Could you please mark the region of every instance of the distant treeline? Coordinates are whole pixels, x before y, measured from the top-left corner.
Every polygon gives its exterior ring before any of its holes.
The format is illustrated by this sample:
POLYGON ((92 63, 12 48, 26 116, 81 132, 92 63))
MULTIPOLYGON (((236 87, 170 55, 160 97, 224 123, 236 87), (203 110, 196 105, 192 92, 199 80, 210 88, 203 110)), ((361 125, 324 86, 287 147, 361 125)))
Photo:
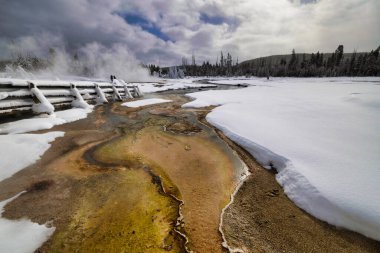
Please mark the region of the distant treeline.
POLYGON ((283 56, 275 56, 260 58, 253 60, 242 62, 239 67, 244 75, 266 76, 268 75, 278 77, 290 76, 291 77, 311 77, 334 76, 380 76, 380 59, 379 55, 380 47, 368 53, 359 53, 355 52, 351 53, 344 53, 344 48, 341 44, 334 53, 323 54, 319 52, 310 54, 296 54, 294 50, 293 50, 291 55, 283 56))
MULTIPOLYGON (((380 46, 375 50, 365 53, 344 53, 344 46, 340 44, 334 53, 327 53, 297 54, 294 49, 290 55, 281 55, 264 57, 242 62, 240 65, 237 59, 234 63, 229 52, 226 57, 221 51, 220 58, 214 65, 207 61, 199 65, 195 64, 195 57, 192 55, 192 63, 188 64, 187 59, 183 58, 182 65, 177 67, 182 69, 186 76, 256 76, 263 77, 267 76, 282 77, 297 77, 352 76, 380 76, 380 58, 379 56, 380 46)), ((151 72, 159 72, 164 76, 169 68, 159 68, 159 66, 149 65, 151 72)))

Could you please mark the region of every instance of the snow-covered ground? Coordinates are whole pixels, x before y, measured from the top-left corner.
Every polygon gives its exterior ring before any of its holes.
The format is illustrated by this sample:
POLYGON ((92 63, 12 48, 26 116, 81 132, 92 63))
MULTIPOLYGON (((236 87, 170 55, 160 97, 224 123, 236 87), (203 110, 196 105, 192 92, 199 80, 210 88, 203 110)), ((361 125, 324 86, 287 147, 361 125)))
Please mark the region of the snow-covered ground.
POLYGON ((50 147, 50 143, 58 137, 61 137, 65 134, 62 132, 51 132, 43 134, 27 134, 5 135, 0 135, 0 152, 1 156, 0 163, 0 181, 1 181, 11 176, 17 172, 30 165, 36 162, 45 152, 50 147))
MULTIPOLYGON (((266 78, 254 77, 249 78, 245 77, 239 77, 227 79, 222 77, 212 77, 209 79, 209 83, 215 84, 230 85, 234 86, 241 85, 257 85, 266 78)), ((353 82, 379 82, 379 77, 331 77, 322 79, 326 82, 338 82, 342 83, 342 82, 346 83, 353 82)), ((284 78, 270 77, 270 81, 283 82, 302 82, 306 80, 309 82, 320 82, 321 78, 294 78, 286 77, 284 78)))
MULTIPOLYGON (((39 225, 38 223, 34 223, 27 219, 15 220, 10 220, 0 217, 0 252, 28 253, 33 252, 43 244, 53 233, 55 229, 54 227, 47 227, 44 225, 39 225)), ((0 215, 2 214, 4 206, 16 198, 24 192, 21 193, 0 203, 0 215)))
POLYGON ((143 93, 149 93, 165 91, 170 90, 177 90, 181 89, 198 88, 215 87, 217 86, 212 84, 208 84, 192 83, 197 79, 193 78, 188 78, 184 79, 169 79, 165 80, 163 79, 158 83, 132 83, 138 86, 143 93))
POLYGON ((172 102, 172 100, 169 100, 157 98, 153 98, 149 99, 145 99, 129 102, 123 103, 122 106, 131 107, 135 108, 144 106, 156 104, 163 103, 172 102))
MULTIPOLYGON (((12 175, 26 167, 36 162, 44 153, 50 147, 50 143, 58 137, 62 137, 65 133, 61 132, 50 132, 45 134, 26 134, 4 135, 0 135, 0 152, 1 156, 0 161, 0 181, 12 176, 12 175)), ((47 227, 44 225, 40 225, 27 219, 15 220, 9 220, 1 217, 1 214, 5 205, 19 196, 19 194, 11 198, 0 202, 0 252, 11 252, 26 253, 33 252, 39 247, 51 236, 55 229, 54 227, 47 227)))
MULTIPOLYGON (((55 125, 63 124, 85 118, 91 109, 82 109, 77 108, 56 112, 54 114, 43 117, 39 116, 33 118, 15 121, 0 125, 0 181, 10 177, 14 174, 34 163, 50 148, 51 144, 55 139, 64 135, 64 132, 60 132, 54 131, 43 134, 28 134, 27 132, 51 128, 55 125)), ((54 227, 48 227, 34 223, 27 219, 15 220, 8 220, 0 216, 0 252, 33 252, 39 247, 51 236, 54 231, 54 227)), ((19 194, 9 199, 0 202, 0 211, 7 204, 19 196, 19 194)))
MULTIPOLYGON (((287 196, 303 209, 328 223, 353 230, 380 241, 380 92, 380 78, 317 78, 307 79, 277 78, 269 80, 255 78, 242 83, 249 83, 251 87, 234 90, 213 90, 188 94, 194 100, 183 107, 199 107, 211 105, 221 105, 208 114, 207 119, 210 123, 222 130, 227 136, 245 148, 266 168, 275 167, 278 171, 277 180, 283 187, 287 196)), ((221 83, 238 83, 242 80, 220 80, 221 83)))
POLYGON ((37 116, 32 118, 14 121, 8 123, 0 124, 0 134, 14 134, 23 133, 40 130, 49 129, 56 125, 59 125, 75 121, 81 119, 86 118, 88 113, 92 111, 91 109, 72 108, 74 109, 70 109, 56 112, 54 114, 50 115, 37 116))

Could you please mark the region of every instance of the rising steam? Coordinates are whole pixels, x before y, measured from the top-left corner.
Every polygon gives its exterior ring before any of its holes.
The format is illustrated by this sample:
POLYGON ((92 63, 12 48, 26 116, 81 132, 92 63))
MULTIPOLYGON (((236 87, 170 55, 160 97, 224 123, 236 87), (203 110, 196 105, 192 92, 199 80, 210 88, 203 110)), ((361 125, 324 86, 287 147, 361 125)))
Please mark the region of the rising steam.
POLYGON ((128 81, 148 81, 153 80, 147 69, 142 67, 135 58, 124 45, 118 44, 113 44, 110 48, 95 42, 79 47, 75 52, 67 53, 62 37, 44 33, 38 36, 27 36, 19 38, 17 41, 9 44, 9 51, 14 63, 6 66, 5 73, 1 73, 1 77, 24 78, 58 79, 77 78, 84 78, 82 77, 101 79, 108 79, 111 74, 121 79, 128 81), (30 68, 27 70, 21 64, 17 64, 17 60, 23 57, 30 59, 41 59, 41 67, 36 69, 30 68))

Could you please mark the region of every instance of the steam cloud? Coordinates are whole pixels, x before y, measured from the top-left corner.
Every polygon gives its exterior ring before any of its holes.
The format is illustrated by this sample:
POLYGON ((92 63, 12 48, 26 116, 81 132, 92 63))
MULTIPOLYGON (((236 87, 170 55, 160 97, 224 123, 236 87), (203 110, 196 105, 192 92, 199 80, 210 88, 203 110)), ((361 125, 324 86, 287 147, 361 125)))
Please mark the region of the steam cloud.
POLYGON ((131 53, 127 49, 124 45, 115 43, 110 48, 96 42, 90 43, 78 48, 75 52, 68 53, 65 48, 65 44, 64 39, 60 36, 48 33, 43 33, 36 36, 27 36, 21 37, 8 45, 9 49, 12 53, 12 58, 15 59, 19 56, 33 56, 43 59, 47 62, 47 67, 39 70, 26 71, 20 66, 14 66, 8 65, 5 72, 0 75, 4 77, 22 78, 60 79, 75 78, 84 78, 82 77, 101 79, 108 79, 111 74, 121 79, 128 81, 151 81, 152 79, 147 69, 142 67, 131 53))

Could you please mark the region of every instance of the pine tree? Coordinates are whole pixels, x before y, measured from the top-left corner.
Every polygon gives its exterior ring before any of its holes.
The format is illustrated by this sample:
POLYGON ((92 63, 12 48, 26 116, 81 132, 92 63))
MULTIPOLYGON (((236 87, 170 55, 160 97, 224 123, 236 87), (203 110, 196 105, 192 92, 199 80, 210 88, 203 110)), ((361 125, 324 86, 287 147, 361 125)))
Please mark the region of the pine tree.
POLYGON ((335 65, 338 66, 339 66, 343 58, 343 47, 344 49, 343 45, 339 45, 335 52, 336 57, 335 61, 335 65))

